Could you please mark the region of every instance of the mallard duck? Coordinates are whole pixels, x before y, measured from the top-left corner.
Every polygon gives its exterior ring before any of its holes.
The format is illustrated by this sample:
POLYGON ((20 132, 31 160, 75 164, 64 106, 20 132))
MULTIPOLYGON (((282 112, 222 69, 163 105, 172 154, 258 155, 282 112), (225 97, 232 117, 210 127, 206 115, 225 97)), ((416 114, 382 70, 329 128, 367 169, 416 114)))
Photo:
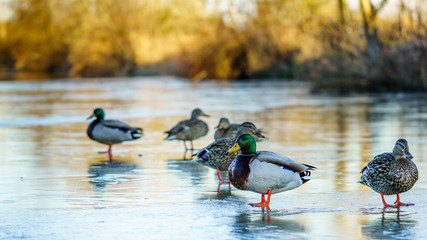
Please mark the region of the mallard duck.
POLYGON ((213 142, 195 154, 196 157, 193 161, 197 162, 205 166, 207 166, 217 170, 217 173, 219 181, 229 183, 229 180, 222 180, 220 175, 220 171, 227 171, 230 164, 236 158, 240 151, 236 151, 231 153, 227 151, 233 146, 236 139, 238 135, 246 133, 254 135, 260 137, 265 137, 260 133, 258 132, 256 127, 253 123, 249 122, 243 122, 238 128, 237 135, 233 138, 224 138, 218 139, 213 142))
POLYGON ((238 130, 241 125, 239 124, 230 124, 229 119, 224 117, 222 117, 219 122, 219 123, 215 128, 217 129, 214 134, 214 138, 215 140, 223 138, 234 137, 238 130))
POLYGON ((199 116, 204 116, 209 117, 209 115, 205 114, 201 109, 197 108, 192 111, 191 118, 186 120, 181 121, 177 124, 170 130, 165 132, 169 135, 164 140, 183 140, 184 142, 185 151, 189 150, 186 145, 186 141, 190 141, 191 145, 190 151, 194 150, 192 141, 196 139, 200 138, 204 136, 208 133, 208 125, 203 121, 199 119, 198 120, 199 116))
MULTIPOLYGON (((223 138, 229 138, 229 137, 233 138, 235 137, 237 132, 242 126, 242 124, 230 123, 228 118, 224 117, 222 117, 219 122, 219 124, 214 128, 218 129, 215 131, 214 138, 215 140, 223 138)), ((264 137, 261 138, 256 135, 253 135, 256 141, 264 140, 266 138, 264 137)), ((256 130, 261 134, 263 132, 259 129, 256 130)))
POLYGON ((410 153, 408 143, 405 139, 398 139, 393 149, 393 153, 383 153, 376 156, 361 170, 361 180, 358 182, 367 186, 373 190, 381 194, 382 200, 384 207, 391 207, 415 205, 411 203, 401 203, 399 194, 410 190, 418 179, 418 171, 416 166, 412 160, 413 157, 410 153), (393 195, 397 194, 397 199, 394 204, 387 204, 384 198, 384 195, 393 195))
POLYGON ((238 136, 233 147, 228 152, 242 151, 230 165, 228 169, 228 176, 230 181, 233 186, 241 190, 250 190, 261 194, 261 203, 250 203, 251 206, 265 207, 269 206, 271 194, 290 190, 298 187, 310 180, 311 176, 310 170, 315 170, 316 167, 300 163, 280 154, 268 151, 256 151, 256 143, 253 137, 249 134, 243 134, 238 136), (265 200, 264 194, 268 194, 267 200, 265 200))
POLYGON ((137 139, 143 136, 143 132, 142 128, 130 126, 123 122, 116 120, 105 120, 105 112, 100 108, 96 108, 91 116, 86 119, 90 119, 96 116, 96 119, 91 122, 87 128, 87 134, 89 138, 100 143, 109 145, 108 151, 100 153, 109 153, 109 161, 112 162, 112 145, 126 141, 129 141, 137 139))

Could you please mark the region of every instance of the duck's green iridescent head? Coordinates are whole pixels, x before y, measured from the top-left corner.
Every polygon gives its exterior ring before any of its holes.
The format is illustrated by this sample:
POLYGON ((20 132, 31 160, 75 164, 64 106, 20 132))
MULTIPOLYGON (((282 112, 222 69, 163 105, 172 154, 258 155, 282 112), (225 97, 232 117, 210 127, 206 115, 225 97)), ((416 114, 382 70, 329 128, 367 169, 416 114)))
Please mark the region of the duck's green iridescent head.
POLYGON ((94 117, 95 117, 100 120, 104 120, 105 116, 105 111, 104 113, 103 109, 99 108, 96 108, 91 116, 90 116, 86 119, 90 119, 94 117))
POLYGON ((411 153, 409 151, 409 146, 407 140, 403 139, 398 139, 396 142, 395 147, 394 145, 393 153, 395 156, 404 157, 409 158, 407 159, 412 159, 413 157, 411 153))
POLYGON ((241 150, 242 154, 255 154, 256 152, 256 143, 254 138, 249 134, 242 134, 238 136, 235 142, 236 142, 235 145, 227 152, 234 152, 240 150, 241 150))

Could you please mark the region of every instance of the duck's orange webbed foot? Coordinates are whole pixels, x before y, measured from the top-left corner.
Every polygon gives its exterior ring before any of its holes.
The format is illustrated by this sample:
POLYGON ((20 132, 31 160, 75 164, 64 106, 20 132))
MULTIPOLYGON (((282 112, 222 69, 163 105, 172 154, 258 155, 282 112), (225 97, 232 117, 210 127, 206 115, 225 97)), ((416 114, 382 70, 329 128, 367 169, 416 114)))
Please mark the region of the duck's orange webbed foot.
POLYGON ((384 198, 384 194, 381 192, 380 192, 382 199, 384 207, 391 207, 395 208, 401 206, 406 206, 415 205, 412 203, 403 203, 400 201, 400 197, 398 193, 397 195, 397 199, 394 203, 394 205, 390 204, 387 204, 384 198))
POLYGON ((264 195, 263 193, 261 196, 261 202, 259 203, 251 203, 248 205, 259 207, 268 207, 270 202, 270 198, 271 196, 272 190, 268 190, 268 193, 267 200, 265 200, 264 195))
POLYGON ((415 204, 413 203, 409 203, 395 202, 396 206, 410 206, 415 204))
POLYGON ((400 201, 400 197, 398 193, 397 195, 397 200, 395 201, 395 205, 398 206, 410 206, 415 204, 413 203, 403 203, 400 201))
POLYGON ((261 202, 259 203, 249 203, 249 205, 256 207, 268 207, 269 203, 263 202, 265 203, 261 202))

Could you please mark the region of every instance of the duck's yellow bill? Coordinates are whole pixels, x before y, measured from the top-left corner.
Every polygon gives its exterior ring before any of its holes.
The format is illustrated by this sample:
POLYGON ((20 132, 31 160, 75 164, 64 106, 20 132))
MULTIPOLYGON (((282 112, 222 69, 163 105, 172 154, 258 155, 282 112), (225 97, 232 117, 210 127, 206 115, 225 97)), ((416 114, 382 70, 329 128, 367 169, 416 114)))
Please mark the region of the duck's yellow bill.
POLYGON ((232 148, 227 151, 230 153, 240 150, 240 147, 238 143, 236 143, 232 148))
POLYGON ((92 115, 87 118, 87 120, 91 119, 92 118, 96 115, 93 113, 92 115))

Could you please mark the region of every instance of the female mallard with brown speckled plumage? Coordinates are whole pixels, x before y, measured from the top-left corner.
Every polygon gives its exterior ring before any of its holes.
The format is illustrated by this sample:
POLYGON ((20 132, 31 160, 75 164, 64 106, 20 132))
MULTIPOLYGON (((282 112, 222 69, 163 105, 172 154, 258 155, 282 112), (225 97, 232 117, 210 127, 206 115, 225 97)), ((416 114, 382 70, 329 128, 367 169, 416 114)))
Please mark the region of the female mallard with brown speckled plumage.
POLYGON ((214 138, 215 140, 223 138, 234 137, 236 134, 241 125, 242 124, 232 124, 230 123, 228 118, 223 117, 223 118, 220 119, 219 123, 215 128, 217 129, 214 134, 214 138))
POLYGON ((227 171, 230 164, 236 158, 240 151, 229 153, 228 151, 234 144, 235 139, 241 134, 247 133, 263 138, 265 137, 262 134, 258 132, 256 127, 253 123, 249 122, 243 122, 239 127, 236 136, 233 138, 223 138, 215 140, 215 141, 195 154, 196 157, 193 161, 197 162, 205 166, 207 166, 217 170, 218 178, 220 182, 225 182, 229 183, 229 180, 222 180, 220 175, 220 171, 227 171))
POLYGON ((288 157, 273 152, 265 151, 256 151, 256 143, 253 137, 248 134, 243 134, 238 136, 235 145, 228 151, 231 152, 241 150, 241 152, 231 164, 228 170, 229 179, 233 186, 241 190, 250 190, 261 194, 261 203, 251 203, 252 206, 267 207, 270 202, 271 193, 277 193, 293 189, 300 186, 311 179, 310 169, 315 171, 316 167, 300 163, 293 160, 288 157), (269 194, 266 201, 263 194, 269 194))
POLYGON ((418 179, 418 171, 416 165, 410 160, 414 157, 410 153, 408 143, 405 139, 398 139, 395 145, 392 153, 385 153, 375 156, 373 160, 368 163, 361 171, 362 175, 359 183, 366 185, 375 191, 381 194, 384 207, 391 207, 415 205, 411 203, 401 203, 399 194, 410 190, 418 179), (384 195, 393 195, 397 194, 397 199, 394 205, 387 204, 384 198, 384 195))
POLYGON ((87 134, 89 138, 100 143, 109 145, 108 151, 104 153, 108 153, 110 164, 112 161, 112 145, 126 141, 129 141, 137 139, 143 136, 143 132, 142 128, 136 127, 131 126, 123 122, 116 120, 105 120, 105 112, 100 108, 96 108, 93 113, 88 119, 95 117, 97 118, 90 123, 87 129, 87 134))
POLYGON ((171 130, 164 132, 169 135, 164 140, 183 140, 184 142, 185 151, 188 151, 185 141, 190 141, 191 145, 191 151, 194 150, 192 141, 201 137, 205 136, 208 132, 208 125, 203 121, 197 118, 200 116, 205 116, 209 117, 209 115, 205 114, 201 109, 197 108, 192 111, 191 118, 180 122, 174 126, 171 130))
MULTIPOLYGON (((222 117, 224 118, 221 118, 218 125, 216 126, 217 130, 215 131, 214 138, 215 140, 223 138, 234 138, 236 135, 238 131, 242 126, 242 124, 230 123, 228 118, 222 117)), ((261 138, 255 135, 253 135, 254 139, 257 141, 264 140, 265 138, 266 137, 261 137, 261 138)), ((257 129, 257 132, 261 133, 261 129, 257 129)))

